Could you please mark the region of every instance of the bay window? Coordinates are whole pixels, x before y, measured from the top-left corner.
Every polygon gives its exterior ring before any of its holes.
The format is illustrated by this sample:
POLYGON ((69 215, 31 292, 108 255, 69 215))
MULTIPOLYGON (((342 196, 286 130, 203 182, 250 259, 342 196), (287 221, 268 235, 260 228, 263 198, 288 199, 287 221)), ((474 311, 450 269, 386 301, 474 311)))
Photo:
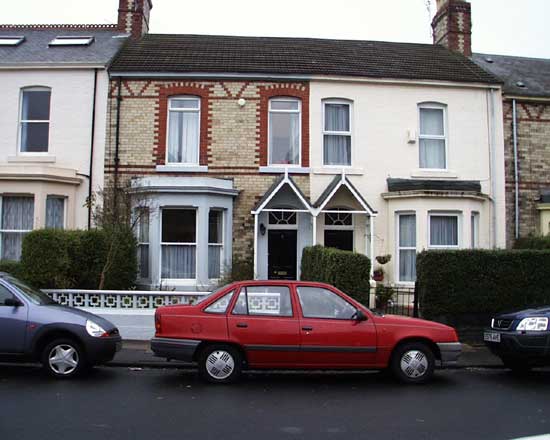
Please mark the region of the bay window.
POLYGON ((219 279, 221 275, 222 254, 223 248, 223 211, 211 209, 209 212, 208 246, 208 275, 209 279, 219 279))
POLYGON ((20 134, 20 153, 47 153, 49 146, 50 105, 51 94, 51 90, 47 88, 37 87, 23 89, 21 93, 20 134))
POLYGON ((18 261, 21 256, 22 241, 25 235, 33 229, 34 219, 34 198, 27 196, 4 196, 0 198, 0 260, 11 260, 18 261))
POLYGON ((299 99, 287 98, 272 98, 269 102, 269 118, 268 139, 269 165, 300 165, 301 137, 301 102, 299 99))
POLYGON ((471 215, 471 247, 472 249, 480 247, 479 246, 479 213, 477 212, 472 212, 471 215))
POLYGON ((138 253, 138 259, 139 277, 143 279, 149 278, 149 225, 150 217, 148 208, 139 208, 136 210, 137 222, 137 231, 138 253))
POLYGON ((416 215, 412 213, 410 214, 398 214, 398 279, 402 282, 414 282, 416 279, 416 215))
POLYGON ((65 223, 65 198, 57 196, 47 196, 46 203, 46 211, 45 228, 64 229, 65 223))
POLYGON ((445 107, 440 105, 422 105, 419 109, 420 126, 419 145, 419 164, 420 168, 431 169, 447 169, 447 160, 446 155, 447 143, 445 121, 445 107))
POLYGON ((161 255, 161 278, 166 279, 196 279, 196 240, 197 236, 196 213, 196 209, 182 209, 162 208, 161 255))
POLYGON ((336 101, 324 101, 323 105, 324 113, 323 138, 324 146, 323 156, 324 160, 324 165, 335 166, 333 165, 347 166, 351 166, 351 142, 352 138, 351 129, 351 104, 346 102, 336 101))
POLYGON ((459 217, 455 214, 451 214, 429 213, 429 246, 435 248, 457 248, 459 245, 459 217))
POLYGON ((197 165, 199 161, 200 121, 200 99, 196 97, 173 97, 169 99, 168 108, 167 164, 182 164, 197 165))

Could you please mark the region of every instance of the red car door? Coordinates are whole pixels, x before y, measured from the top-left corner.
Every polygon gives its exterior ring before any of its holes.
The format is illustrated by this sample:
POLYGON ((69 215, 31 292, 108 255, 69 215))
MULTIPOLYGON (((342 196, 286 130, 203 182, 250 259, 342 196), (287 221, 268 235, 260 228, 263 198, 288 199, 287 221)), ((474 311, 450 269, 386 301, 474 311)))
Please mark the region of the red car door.
POLYGON ((295 294, 300 305, 300 329, 301 341, 300 362, 303 367, 338 368, 368 367, 376 363, 377 337, 375 324, 372 319, 357 320, 357 308, 337 292, 324 287, 305 286, 297 285, 295 294))
POLYGON ((295 367, 298 361, 300 345, 299 321, 289 286, 285 284, 269 284, 263 285, 256 284, 242 286, 232 309, 228 315, 228 328, 230 340, 244 347, 249 365, 253 367, 295 367))

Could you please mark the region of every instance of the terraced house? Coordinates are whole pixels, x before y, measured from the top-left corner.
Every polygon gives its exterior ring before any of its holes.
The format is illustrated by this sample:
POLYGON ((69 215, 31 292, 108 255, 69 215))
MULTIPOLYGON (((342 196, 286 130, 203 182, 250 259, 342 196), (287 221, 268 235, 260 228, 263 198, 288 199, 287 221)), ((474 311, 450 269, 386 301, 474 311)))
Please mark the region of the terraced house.
MULTIPOLYGON (((149 23, 150 2, 137 0, 133 8, 121 9, 122 21, 131 24, 134 41, 124 47, 112 64, 108 116, 108 142, 105 158, 106 180, 131 180, 135 190, 148 199, 147 214, 140 216, 140 284, 148 288, 208 289, 230 267, 233 258, 253 257, 255 276, 260 279, 299 278, 301 252, 306 245, 322 244, 372 255, 390 254, 394 257, 386 267, 387 281, 406 285, 415 281, 415 254, 425 248, 503 247, 505 243, 504 166, 501 82, 464 56, 439 45, 287 38, 264 38, 193 35, 147 34, 143 26, 149 23)), ((442 8, 439 15, 447 25, 433 22, 439 32, 460 33, 456 38, 444 38, 443 44, 467 41, 468 28, 453 26, 445 17, 453 12, 442 8)))

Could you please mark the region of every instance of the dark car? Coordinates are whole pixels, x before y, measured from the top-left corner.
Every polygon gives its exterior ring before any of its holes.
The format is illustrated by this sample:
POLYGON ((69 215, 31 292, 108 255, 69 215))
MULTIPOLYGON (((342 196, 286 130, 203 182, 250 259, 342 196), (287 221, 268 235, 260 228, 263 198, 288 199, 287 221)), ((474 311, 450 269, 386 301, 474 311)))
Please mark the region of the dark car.
POLYGON ((549 329, 550 307, 543 307, 524 310, 512 313, 501 314, 492 319, 491 328, 484 331, 484 341, 493 353, 502 359, 504 365, 516 371, 524 371, 536 366, 550 365, 550 333, 549 329))
POLYGON ((121 340, 118 329, 110 322, 98 316, 81 310, 59 305, 42 292, 32 288, 12 276, 0 272, 0 362, 40 361, 47 372, 56 378, 69 378, 87 370, 87 368, 110 361, 121 346, 121 340))

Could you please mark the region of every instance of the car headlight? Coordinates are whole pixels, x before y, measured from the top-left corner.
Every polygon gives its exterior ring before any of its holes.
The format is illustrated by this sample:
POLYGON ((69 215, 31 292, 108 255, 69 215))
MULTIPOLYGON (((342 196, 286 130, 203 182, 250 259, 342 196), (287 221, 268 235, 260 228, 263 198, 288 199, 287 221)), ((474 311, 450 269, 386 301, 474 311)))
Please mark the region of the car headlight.
POLYGON ((530 318, 526 318, 521 321, 515 330, 522 331, 546 331, 548 328, 548 317, 532 317, 530 318))
POLYGON ((86 330, 90 336, 95 337, 101 337, 108 336, 107 332, 99 325, 91 320, 87 320, 86 325, 86 330))

